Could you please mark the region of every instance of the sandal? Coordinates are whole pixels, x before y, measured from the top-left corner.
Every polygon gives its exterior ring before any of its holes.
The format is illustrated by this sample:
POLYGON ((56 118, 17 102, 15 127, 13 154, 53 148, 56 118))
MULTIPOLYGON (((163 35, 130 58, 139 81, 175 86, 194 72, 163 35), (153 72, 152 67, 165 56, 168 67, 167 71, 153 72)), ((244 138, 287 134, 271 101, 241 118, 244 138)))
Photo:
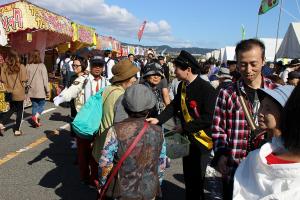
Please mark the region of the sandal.
POLYGON ((0 123, 0 136, 3 136, 3 131, 4 133, 5 129, 4 125, 0 123))
POLYGON ((23 134, 22 131, 18 130, 17 129, 14 133, 14 136, 21 136, 23 134))

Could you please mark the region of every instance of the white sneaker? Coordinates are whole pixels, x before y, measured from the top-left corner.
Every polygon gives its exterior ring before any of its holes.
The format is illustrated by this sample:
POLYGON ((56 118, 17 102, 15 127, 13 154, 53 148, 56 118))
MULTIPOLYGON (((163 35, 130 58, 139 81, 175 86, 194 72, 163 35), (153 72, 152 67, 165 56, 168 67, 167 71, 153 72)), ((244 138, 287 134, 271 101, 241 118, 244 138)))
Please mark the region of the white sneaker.
POLYGON ((23 134, 22 131, 18 130, 17 129, 14 133, 14 136, 21 136, 23 134))

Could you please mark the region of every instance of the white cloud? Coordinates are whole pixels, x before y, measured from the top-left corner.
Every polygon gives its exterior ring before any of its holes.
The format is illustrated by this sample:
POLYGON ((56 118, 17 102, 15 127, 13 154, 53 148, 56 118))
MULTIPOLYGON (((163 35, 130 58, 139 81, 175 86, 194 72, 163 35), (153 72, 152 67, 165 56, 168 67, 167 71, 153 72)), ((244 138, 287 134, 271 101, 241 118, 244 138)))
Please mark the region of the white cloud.
MULTIPOLYGON (((110 5, 106 4, 104 0, 55 0, 55 4, 52 0, 31 0, 31 2, 45 8, 83 24, 89 25, 96 28, 98 33, 105 35, 110 35, 116 38, 121 37, 127 37, 132 40, 137 38, 137 34, 138 30, 144 19, 139 19, 126 9, 115 5, 110 5)), ((173 37, 171 31, 171 27, 168 22, 163 19, 157 22, 147 21, 147 22, 143 37, 143 40, 158 41, 164 43, 168 43, 173 37)))
MULTIPOLYGON (((109 35, 115 37, 116 39, 123 38, 125 42, 128 41, 137 41, 137 33, 140 26, 145 19, 138 19, 135 15, 124 8, 114 5, 109 5, 103 0, 28 0, 31 2, 56 13, 64 16, 74 21, 82 24, 89 25, 96 28, 98 33, 102 35, 109 35)), ((162 19, 156 22, 152 21, 148 21, 143 36, 142 43, 157 45, 165 44, 176 47, 210 46, 207 41, 194 42, 175 37, 172 33, 170 24, 165 20, 162 19)), ((15 1, 13 0, 0 0, 0 5, 5 4, 15 1)))

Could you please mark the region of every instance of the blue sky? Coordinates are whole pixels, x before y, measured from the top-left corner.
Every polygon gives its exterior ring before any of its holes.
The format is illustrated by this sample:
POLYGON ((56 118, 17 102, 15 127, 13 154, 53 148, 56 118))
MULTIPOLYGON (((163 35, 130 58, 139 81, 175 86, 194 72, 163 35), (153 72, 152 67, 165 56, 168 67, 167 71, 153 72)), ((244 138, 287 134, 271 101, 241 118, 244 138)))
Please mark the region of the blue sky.
MULTIPOLYGON (((132 43, 138 43, 137 36, 137 32, 140 25, 144 20, 148 21, 145 32, 140 44, 145 45, 157 45, 166 44, 175 47, 189 47, 193 46, 211 48, 219 48, 230 45, 235 45, 241 38, 241 26, 244 25, 246 30, 246 38, 255 37, 258 10, 261 0, 188 0, 182 1, 160 0, 153 0, 149 1, 141 0, 40 0, 30 0, 34 3, 65 16, 75 21, 95 27, 100 34, 112 36, 121 41, 132 43)), ((300 20, 300 14, 298 9, 297 2, 300 4, 300 0, 283 0, 283 6, 284 10, 282 13, 279 36, 283 38, 290 22, 296 22, 300 20)), ((277 24, 279 12, 279 6, 260 16, 260 24, 258 37, 276 37, 277 24)), ((0 3, 9 2, 8 0, 0 0, 0 3)))
MULTIPOLYGON (((162 1, 155 0, 149 1, 132 0, 126 1, 110 0, 106 3, 113 4, 117 4, 122 7, 126 7, 131 12, 141 19, 146 19, 156 21, 160 19, 166 20, 171 27, 172 35, 179 39, 185 40, 196 46, 205 47, 222 47, 226 45, 234 45, 237 41, 241 39, 241 25, 244 24, 246 31, 246 37, 255 37, 256 33, 257 18, 257 14, 260 3, 260 0, 198 0, 170 1, 166 0, 162 1)), ((260 16, 260 20, 258 37, 276 37, 277 24, 279 13, 279 5, 265 14, 260 16)), ((279 36, 283 38, 290 22, 299 21, 300 15, 295 0, 284 0, 282 8, 298 19, 296 20, 284 11, 282 12, 279 36)))

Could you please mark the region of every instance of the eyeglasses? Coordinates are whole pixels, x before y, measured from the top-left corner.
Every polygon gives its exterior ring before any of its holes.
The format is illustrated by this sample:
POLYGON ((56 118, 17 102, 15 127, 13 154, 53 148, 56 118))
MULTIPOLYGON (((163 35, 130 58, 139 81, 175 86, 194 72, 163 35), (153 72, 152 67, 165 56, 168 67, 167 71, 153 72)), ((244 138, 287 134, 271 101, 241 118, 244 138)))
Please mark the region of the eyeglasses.
POLYGON ((91 65, 91 68, 103 68, 105 66, 95 65, 91 65))
POLYGON ((72 64, 72 67, 75 68, 81 67, 81 65, 72 64))

